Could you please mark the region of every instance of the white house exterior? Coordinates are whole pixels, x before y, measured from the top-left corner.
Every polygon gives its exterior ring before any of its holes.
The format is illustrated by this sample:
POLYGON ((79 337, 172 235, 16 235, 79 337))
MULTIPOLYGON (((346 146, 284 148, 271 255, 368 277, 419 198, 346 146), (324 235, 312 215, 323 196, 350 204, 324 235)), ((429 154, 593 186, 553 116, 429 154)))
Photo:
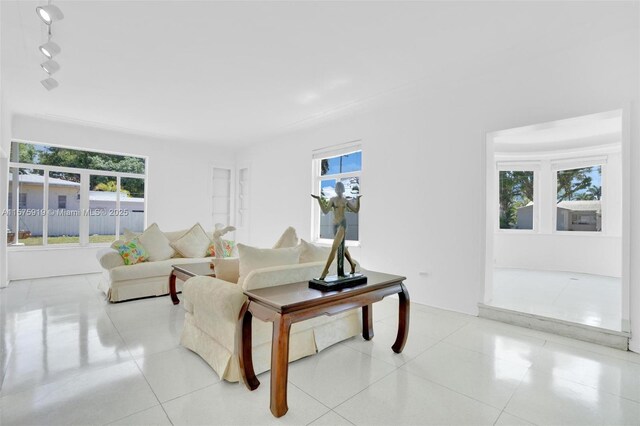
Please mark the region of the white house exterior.
MULTIPOLYGON (((121 229, 141 230, 144 226, 144 198, 131 197, 125 192, 120 192, 120 203, 119 212, 115 212, 117 192, 95 191, 89 191, 90 229, 90 235, 114 235, 116 224, 115 215, 119 214, 121 218, 121 229)), ((49 177, 49 184, 47 213, 48 219, 48 236, 75 235, 79 232, 80 194, 80 183, 57 178, 49 177)), ((12 190, 9 191, 9 209, 29 210, 36 212, 44 209, 44 176, 33 174, 20 174, 19 179, 19 205, 13 204, 12 190)), ((43 236, 43 225, 42 214, 21 214, 19 221, 20 231, 27 231, 33 236, 43 236)), ((13 233, 15 221, 10 218, 8 222, 9 233, 13 233)), ((13 176, 10 175, 10 189, 13 176)))
MULTIPOLYGON (((556 227, 556 231, 585 231, 590 232, 597 231, 601 231, 602 227, 601 200, 572 200, 570 201, 562 201, 557 204, 556 227)), ((533 202, 517 209, 517 229, 533 229, 533 202)))

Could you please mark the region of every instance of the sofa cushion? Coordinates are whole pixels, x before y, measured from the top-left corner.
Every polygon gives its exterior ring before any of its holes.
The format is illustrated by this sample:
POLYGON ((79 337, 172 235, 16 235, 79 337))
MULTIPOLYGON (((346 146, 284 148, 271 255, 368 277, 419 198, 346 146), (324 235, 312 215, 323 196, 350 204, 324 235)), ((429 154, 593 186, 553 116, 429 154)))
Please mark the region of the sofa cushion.
POLYGON ((188 229, 183 229, 185 230, 176 231, 164 232, 165 236, 169 239, 170 243, 175 241, 181 237, 189 231, 188 229))
POLYGON ((162 277, 168 283, 170 275, 172 271, 172 265, 176 265, 188 263, 193 263, 200 260, 206 262, 210 259, 200 258, 202 259, 184 258, 173 258, 162 261, 140 263, 135 265, 115 267, 109 271, 109 275, 112 282, 135 280, 158 277, 162 277))
POLYGON ((281 248, 286 248, 293 247, 297 246, 298 242, 298 237, 295 228, 289 226, 274 245, 273 247, 274 249, 281 248))
POLYGON ((239 278, 239 258, 215 258, 211 260, 214 265, 214 270, 217 278, 225 281, 233 283, 237 283, 239 278))
POLYGON ((198 222, 186 233, 183 236, 171 243, 171 246, 181 255, 186 258, 201 258, 206 256, 206 253, 211 241, 202 227, 198 222))
POLYGON ((249 246, 242 244, 238 244, 239 259, 239 275, 238 284, 242 285, 244 280, 252 271, 263 268, 296 264, 299 262, 300 252, 298 247, 283 248, 275 249, 262 249, 249 246))
POLYGON ((117 248, 119 254, 122 258, 125 266, 134 265, 145 262, 149 261, 149 254, 143 244, 142 245, 137 237, 132 240, 118 245, 117 248))
POLYGON ((300 263, 306 263, 322 261, 326 261, 331 251, 331 247, 321 246, 306 242, 305 240, 301 239, 300 242, 300 263))
POLYGON ((141 243, 142 243, 149 253, 149 260, 152 262, 165 260, 175 256, 175 251, 171 246, 169 240, 160 229, 156 223, 155 223, 150 226, 138 237, 141 243))

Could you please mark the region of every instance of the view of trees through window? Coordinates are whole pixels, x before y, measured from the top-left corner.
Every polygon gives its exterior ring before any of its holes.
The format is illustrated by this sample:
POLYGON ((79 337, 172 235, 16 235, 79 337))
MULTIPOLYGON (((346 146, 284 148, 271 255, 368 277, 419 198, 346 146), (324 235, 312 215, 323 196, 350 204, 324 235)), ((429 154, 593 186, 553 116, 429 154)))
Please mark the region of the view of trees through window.
POLYGON ((561 231, 575 231, 598 232, 602 230, 602 210, 601 206, 602 192, 602 166, 595 166, 557 171, 557 213, 556 230, 561 231))
POLYGON ((136 232, 144 227, 145 169, 145 159, 137 157, 79 150, 36 144, 13 142, 11 146, 8 209, 8 244, 26 245, 101 243, 111 242, 126 228, 136 232), (83 221, 89 235, 80 236, 83 221), (17 194, 20 194, 20 205, 16 205, 17 194), (32 165, 28 169, 21 165, 32 165))
POLYGON ((499 171, 499 193, 500 215, 500 229, 533 229, 533 211, 534 189, 534 171, 499 171))

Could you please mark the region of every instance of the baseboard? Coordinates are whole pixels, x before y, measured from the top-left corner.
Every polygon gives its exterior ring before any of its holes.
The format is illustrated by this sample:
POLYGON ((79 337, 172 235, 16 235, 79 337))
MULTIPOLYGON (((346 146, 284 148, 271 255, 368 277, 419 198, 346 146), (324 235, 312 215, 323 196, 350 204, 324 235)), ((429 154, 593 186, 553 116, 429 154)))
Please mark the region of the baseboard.
POLYGON ((630 333, 622 331, 607 330, 602 328, 578 324, 562 320, 501 308, 479 303, 478 305, 481 317, 514 325, 546 332, 618 349, 623 350, 628 350, 630 333))

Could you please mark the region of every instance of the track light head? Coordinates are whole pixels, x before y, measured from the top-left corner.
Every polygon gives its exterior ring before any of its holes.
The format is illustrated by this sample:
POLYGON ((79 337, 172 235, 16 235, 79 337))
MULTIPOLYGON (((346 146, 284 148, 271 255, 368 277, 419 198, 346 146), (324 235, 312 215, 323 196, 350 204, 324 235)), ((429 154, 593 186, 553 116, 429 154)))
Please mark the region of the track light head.
POLYGON ((50 4, 45 6, 36 6, 36 13, 45 24, 50 25, 55 21, 62 20, 64 16, 61 10, 55 5, 50 4))
POLYGON ((51 59, 57 55, 61 52, 61 50, 60 46, 55 43, 51 41, 39 46, 39 49, 41 53, 49 59, 51 59))
POLYGON ((44 63, 40 64, 41 68, 48 74, 51 75, 55 73, 60 70, 60 65, 54 60, 50 59, 50 60, 44 62, 44 63))
POLYGON ((50 91, 58 87, 59 85, 59 83, 54 79, 52 78, 49 78, 42 80, 41 83, 48 91, 50 91))

